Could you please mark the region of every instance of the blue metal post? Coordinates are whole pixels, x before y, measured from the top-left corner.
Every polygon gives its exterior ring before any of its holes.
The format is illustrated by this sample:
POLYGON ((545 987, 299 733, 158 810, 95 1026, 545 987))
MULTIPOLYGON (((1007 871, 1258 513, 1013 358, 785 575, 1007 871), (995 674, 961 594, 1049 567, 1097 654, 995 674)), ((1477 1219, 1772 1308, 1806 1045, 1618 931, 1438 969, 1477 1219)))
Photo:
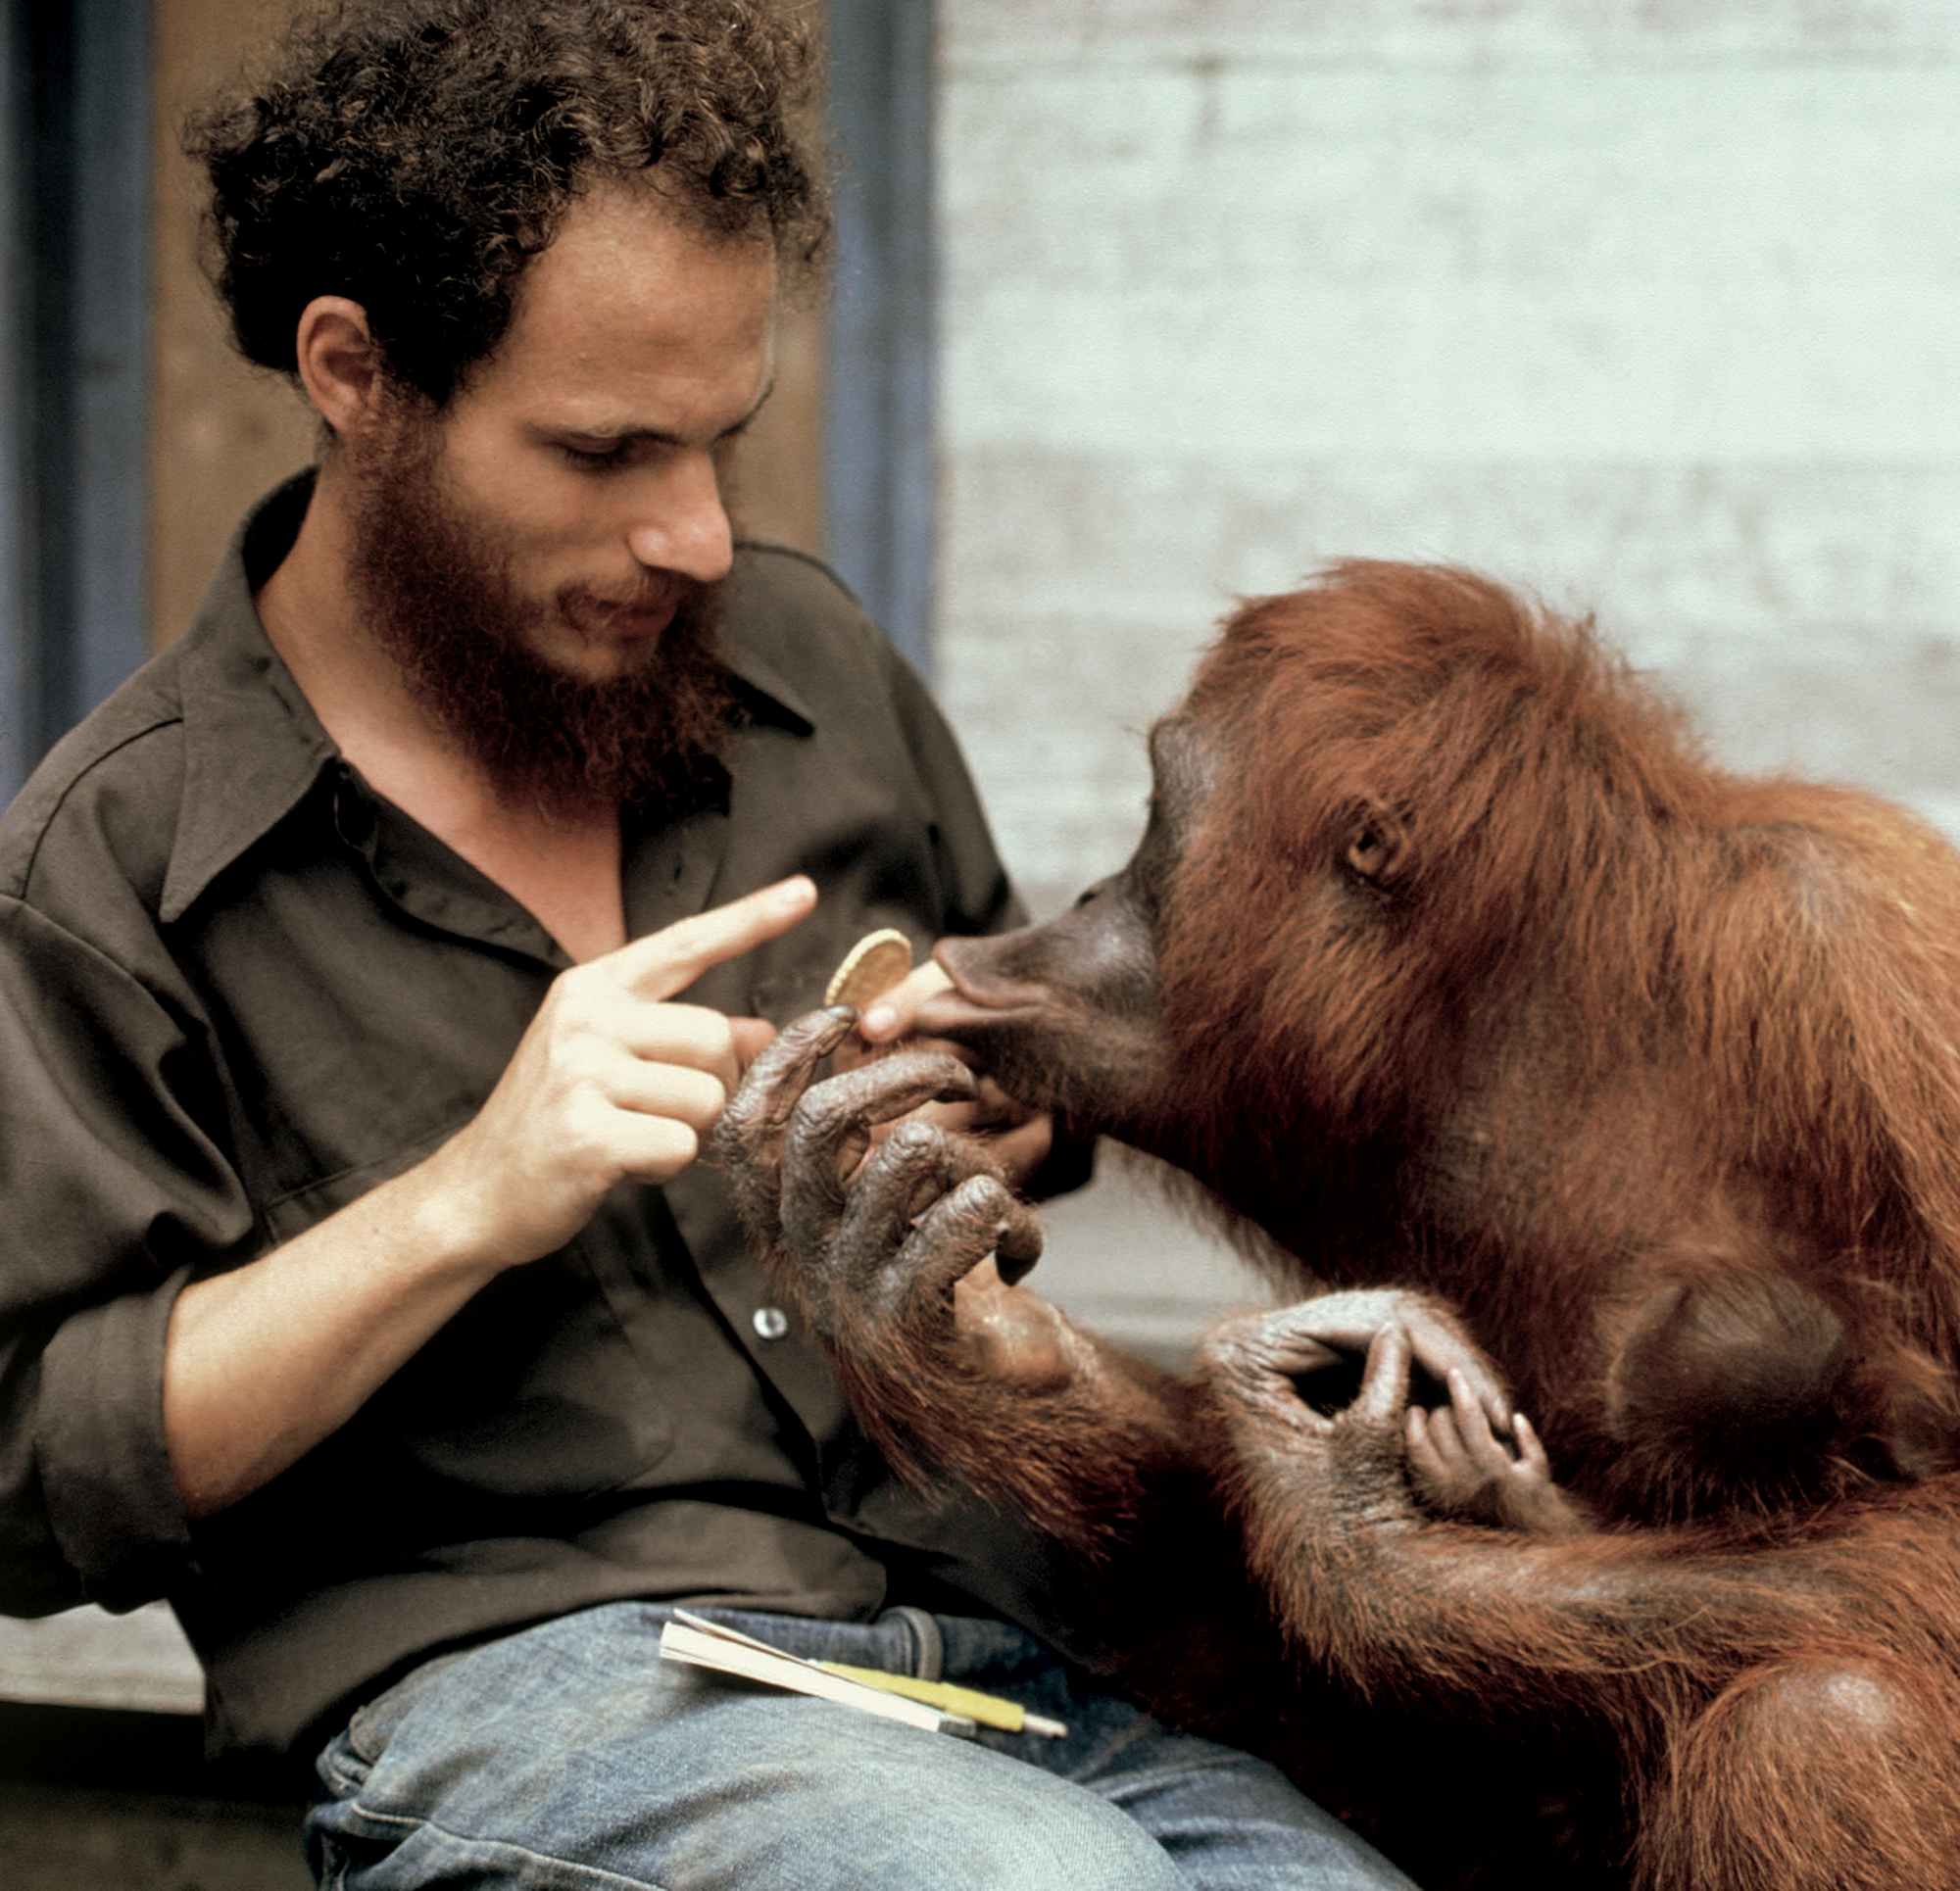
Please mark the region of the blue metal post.
POLYGON ((150 316, 150 35, 148 0, 74 0, 69 5, 16 0, 5 10, 5 82, 0 94, 0 237, 8 267, 0 318, 0 789, 10 796, 46 748, 142 660, 148 650, 148 411, 150 316))
POLYGON ((920 669, 929 668, 935 520, 935 250, 933 176, 934 26, 931 0, 830 0, 831 131, 841 157, 836 285, 829 359, 826 444, 826 532, 831 560, 920 669))

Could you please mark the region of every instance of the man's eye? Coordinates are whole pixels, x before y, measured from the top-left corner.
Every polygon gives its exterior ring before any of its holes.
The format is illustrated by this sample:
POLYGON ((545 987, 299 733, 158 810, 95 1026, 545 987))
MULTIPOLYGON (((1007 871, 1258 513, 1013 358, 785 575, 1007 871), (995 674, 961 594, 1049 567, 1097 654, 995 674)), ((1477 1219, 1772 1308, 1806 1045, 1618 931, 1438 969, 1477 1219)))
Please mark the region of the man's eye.
POLYGON ((625 443, 617 443, 605 447, 576 446, 569 443, 561 443, 560 450, 575 466, 590 470, 608 470, 615 468, 624 462, 627 451, 625 443))

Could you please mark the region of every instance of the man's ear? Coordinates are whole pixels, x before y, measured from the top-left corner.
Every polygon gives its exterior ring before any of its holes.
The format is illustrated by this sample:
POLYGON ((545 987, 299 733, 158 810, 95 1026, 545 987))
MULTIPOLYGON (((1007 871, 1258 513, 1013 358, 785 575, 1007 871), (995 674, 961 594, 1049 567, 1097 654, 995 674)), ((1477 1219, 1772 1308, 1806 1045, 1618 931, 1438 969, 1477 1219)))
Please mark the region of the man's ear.
POLYGON ((337 437, 359 431, 375 409, 380 395, 381 363, 364 307, 342 296, 321 296, 309 303, 299 318, 296 342, 298 375, 318 414, 337 437))

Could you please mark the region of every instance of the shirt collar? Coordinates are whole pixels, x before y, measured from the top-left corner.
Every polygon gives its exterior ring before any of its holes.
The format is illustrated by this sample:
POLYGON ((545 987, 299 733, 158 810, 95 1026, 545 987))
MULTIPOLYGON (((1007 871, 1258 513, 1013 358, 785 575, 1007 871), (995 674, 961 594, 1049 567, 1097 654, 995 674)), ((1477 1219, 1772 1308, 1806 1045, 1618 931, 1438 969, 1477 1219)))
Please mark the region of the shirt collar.
MULTIPOLYGON (((310 468, 282 483, 254 507, 234 533, 174 655, 178 666, 185 750, 185 794, 160 908, 164 922, 179 919, 216 877, 289 814, 324 773, 340 762, 339 752, 267 636, 253 598, 293 545, 312 494, 315 473, 310 468)), ((764 654, 745 645, 738 610, 731 608, 723 625, 723 658, 739 684, 747 712, 808 736, 817 726, 803 695, 764 654)))

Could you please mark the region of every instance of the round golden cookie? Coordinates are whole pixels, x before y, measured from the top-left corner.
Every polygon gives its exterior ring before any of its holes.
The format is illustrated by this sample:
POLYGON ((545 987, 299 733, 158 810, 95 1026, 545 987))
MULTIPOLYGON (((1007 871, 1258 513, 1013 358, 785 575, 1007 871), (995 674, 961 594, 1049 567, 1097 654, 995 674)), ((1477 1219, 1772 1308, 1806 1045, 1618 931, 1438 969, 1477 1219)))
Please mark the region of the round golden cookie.
POLYGON ((824 994, 824 1004, 847 1004, 861 1008, 902 981, 911 969, 911 947, 906 936, 895 929, 886 928, 868 934, 852 948, 830 979, 824 994))

